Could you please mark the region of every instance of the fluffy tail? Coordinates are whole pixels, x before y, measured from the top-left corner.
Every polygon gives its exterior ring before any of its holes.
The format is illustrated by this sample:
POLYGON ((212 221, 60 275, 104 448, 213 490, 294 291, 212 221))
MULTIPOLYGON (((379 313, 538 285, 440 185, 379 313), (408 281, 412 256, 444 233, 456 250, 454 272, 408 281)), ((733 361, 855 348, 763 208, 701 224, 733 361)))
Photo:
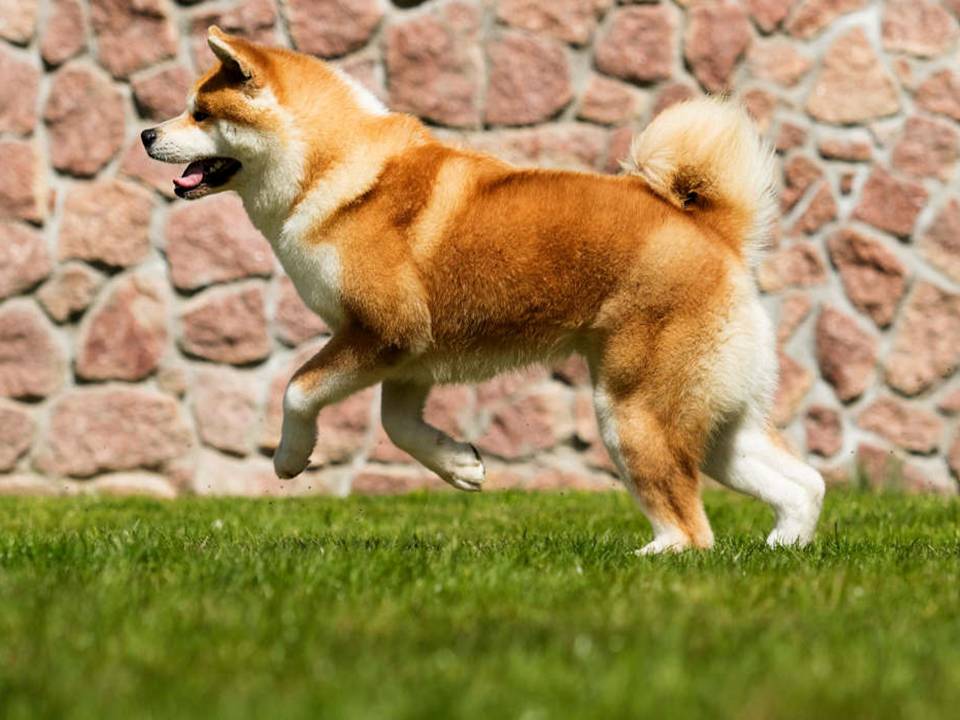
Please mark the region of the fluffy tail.
POLYGON ((734 101, 715 99, 692 100, 672 106, 663 112, 633 141, 626 170, 643 178, 652 191, 678 208, 698 214, 718 232, 740 246, 751 265, 755 263, 768 238, 770 227, 776 212, 773 175, 774 155, 768 145, 761 139, 746 112, 734 101))

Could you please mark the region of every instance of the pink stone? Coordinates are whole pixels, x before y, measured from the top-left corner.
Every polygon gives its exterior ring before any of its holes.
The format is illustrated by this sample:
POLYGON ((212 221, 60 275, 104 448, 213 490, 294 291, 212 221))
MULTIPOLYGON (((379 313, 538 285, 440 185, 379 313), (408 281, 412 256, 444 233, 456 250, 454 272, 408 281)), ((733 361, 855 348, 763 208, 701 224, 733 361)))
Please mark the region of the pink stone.
POLYGON ((321 318, 308 308, 300 297, 291 280, 285 276, 278 278, 276 307, 274 326, 277 338, 286 345, 295 346, 309 339, 329 333, 329 329, 321 318))
POLYGON ((889 385, 904 394, 913 396, 925 390, 956 371, 960 358, 960 294, 951 293, 925 281, 919 281, 914 284, 913 291, 903 311, 899 320, 892 350, 886 360, 886 377, 889 385))
POLYGON ((126 267, 137 263, 145 258, 150 249, 149 230, 152 201, 150 193, 141 187, 125 181, 108 179, 74 184, 67 193, 59 236, 59 259, 75 258, 98 262, 117 267, 126 267))
POLYGON ((816 324, 816 355, 821 374, 834 388, 838 398, 846 403, 860 396, 873 383, 876 360, 876 339, 858 326, 857 322, 844 313, 828 306, 822 310, 816 324))
POLYGON ((860 200, 854 211, 853 217, 900 237, 908 237, 912 232, 916 219, 926 202, 928 194, 921 184, 911 181, 897 179, 879 165, 874 168, 863 189, 860 200))
POLYGON ((757 79, 768 80, 787 87, 796 85, 812 67, 812 62, 806 54, 797 49, 796 45, 785 39, 779 38, 754 42, 750 48, 748 56, 748 60, 751 72, 757 79))
POLYGON ((740 96, 743 106, 753 121, 757 131, 761 134, 766 134, 772 122, 778 102, 777 96, 761 88, 756 87, 745 90, 740 96))
POLYGON ((237 195, 224 193, 199 201, 180 205, 170 212, 166 229, 166 252, 173 284, 180 289, 193 290, 210 284, 257 276, 267 277, 272 274, 274 263, 270 246, 250 222, 237 195))
POLYGON ((588 125, 569 123, 555 123, 539 127, 500 131, 495 133, 480 133, 463 138, 467 145, 475 149, 491 153, 511 163, 583 170, 597 170, 602 167, 607 146, 608 134, 604 129, 588 125))
POLYGON ((53 0, 48 18, 42 32, 40 49, 44 62, 52 66, 60 65, 84 49, 86 45, 86 34, 83 11, 79 0, 53 0))
POLYGON ((298 50, 323 57, 337 57, 359 49, 369 41, 378 26, 383 15, 381 3, 376 0, 337 0, 333 2, 317 2, 313 0, 287 0, 287 16, 294 45, 298 50))
POLYGON ((38 0, 0 0, 0 37, 15 43, 24 45, 28 44, 33 36, 36 25, 38 0))
POLYGON ((897 307, 906 287, 907 269, 894 253, 887 249, 881 241, 870 237, 856 230, 847 228, 834 233, 827 242, 832 262, 836 266, 848 298, 855 307, 869 316, 880 327, 888 327, 892 321, 897 307))
POLYGON ((838 217, 838 208, 828 182, 821 182, 806 208, 797 220, 793 228, 794 232, 801 232, 808 235, 813 235, 825 225, 838 217))
POLYGON ((236 35, 253 41, 271 45, 278 44, 274 27, 277 19, 277 11, 274 0, 244 0, 236 4, 229 5, 221 9, 211 9, 193 16, 190 25, 191 40, 190 44, 195 65, 199 71, 204 72, 213 65, 215 59, 208 46, 207 33, 209 26, 216 25, 229 34, 236 35))
POLYGON ((787 31, 793 36, 805 39, 810 39, 832 23, 837 18, 844 14, 860 9, 866 4, 867 0, 800 0, 786 25, 787 31))
POLYGON ((667 79, 671 76, 674 45, 675 24, 672 14, 665 5, 622 8, 615 11, 607 33, 596 43, 595 54, 596 66, 601 72, 631 81, 648 82, 667 79))
POLYGON ((50 395, 62 386, 65 367, 65 359, 61 348, 54 337, 52 327, 32 301, 24 299, 16 299, 4 303, 0 309, 0 397, 29 398, 41 398, 50 395))
POLYGON ((175 28, 167 14, 166 4, 160 0, 138 0, 134 3, 123 0, 89 0, 91 21, 97 37, 97 48, 100 63, 116 77, 125 77, 134 72, 175 54, 177 49, 177 36, 175 28))
POLYGON ((431 121, 454 127, 478 126, 480 119, 479 93, 482 70, 476 41, 467 38, 431 15, 424 15, 390 25, 386 31, 386 47, 385 54, 391 109, 403 112, 411 112, 431 121))
POLYGON ((824 172, 818 164, 803 155, 794 155, 784 163, 784 188, 781 193, 780 202, 781 210, 786 212, 793 208, 808 190, 819 180, 824 177, 824 172))
POLYGON ((570 410, 564 398, 555 394, 544 391, 531 394, 504 404, 492 417, 490 425, 476 443, 481 450, 506 459, 518 459, 555 446, 564 436, 563 424, 571 424, 570 410))
POLYGON ((698 92, 690 86, 681 82, 671 82, 664 85, 657 98, 650 116, 655 117, 669 107, 679 102, 694 98, 698 96, 698 92))
POLYGON ((801 294, 794 294, 789 296, 783 301, 780 311, 780 319, 777 331, 777 341, 782 345, 790 339, 809 314, 813 307, 813 303, 807 295, 801 294))
POLYGON ((549 35, 561 40, 579 45, 588 43, 596 27, 598 13, 609 5, 609 0, 519 0, 501 0, 497 5, 497 18, 506 24, 525 30, 549 35))
POLYGON ((0 222, 0 299, 26 291, 48 276, 51 271, 51 261, 43 237, 35 230, 22 224, 9 222, 0 222))
POLYGON ((513 125, 529 124, 546 121, 558 113, 572 98, 570 75, 564 48, 548 40, 519 33, 509 33, 488 45, 489 69, 485 121, 490 124, 513 125))
POLYGON ((154 372, 166 347, 168 335, 167 321, 168 301, 165 283, 145 273, 121 276, 106 288, 103 302, 87 314, 80 330, 79 349, 76 361, 77 377, 88 380, 119 380, 134 381, 143 379, 154 372))
POLYGON ((184 305, 180 316, 182 329, 179 344, 185 353, 211 361, 240 365, 261 361, 269 355, 271 349, 267 329, 264 290, 262 285, 258 283, 209 289, 199 294, 184 305))
POLYGON ((200 496, 225 496, 258 497, 281 494, 284 486, 274 473, 272 465, 266 458, 251 458, 239 459, 225 456, 211 450, 202 450, 199 454, 195 473, 189 480, 187 484, 189 491, 200 496))
POLYGON ((906 462, 893 450, 861 442, 857 449, 857 464, 859 472, 873 489, 882 491, 897 490, 920 491, 925 492, 936 491, 937 487, 915 464, 906 462))
POLYGON ((625 126, 616 129, 611 132, 607 152, 607 159, 603 169, 606 173, 613 174, 619 174, 623 171, 624 163, 628 163, 629 152, 634 135, 633 128, 629 126, 625 126))
POLYGON ((708 91, 717 92, 731 89, 733 71, 750 44, 751 31, 746 12, 738 0, 715 0, 714 2, 693 4, 688 11, 684 50, 685 57, 695 76, 708 91))
POLYGON ((5 401, 0 401, 0 472, 7 472, 13 469, 19 460, 31 447, 35 431, 35 425, 31 416, 28 411, 19 405, 5 401))
POLYGON ((65 483, 55 482, 48 478, 33 474, 24 473, 0 477, 0 496, 8 495, 17 496, 53 497, 70 494, 65 483))
POLYGON ((444 492, 452 488, 435 475, 424 470, 404 468, 395 468, 372 465, 367 465, 354 477, 351 487, 351 494, 368 495, 384 495, 405 493, 421 491, 444 492))
POLYGON ((943 423, 934 413, 890 397, 883 397, 875 400, 860 413, 857 420, 860 427, 877 434, 904 449, 918 453, 933 453, 939 446, 943 423))
POLYGON ((139 75, 132 79, 131 84, 135 100, 142 116, 159 121, 163 121, 178 115, 184 110, 188 93, 193 85, 194 75, 183 65, 173 65, 139 75))
POLYGON ((172 179, 182 174, 185 165, 179 164, 169 164, 151 159, 146 153, 140 140, 136 138, 130 145, 124 155, 119 169, 122 174, 139 181, 166 197, 171 199, 175 197, 172 179))
POLYGON ((19 219, 37 223, 43 222, 46 212, 45 202, 46 188, 40 160, 35 143, 30 141, 9 140, 0 142, 0 220, 19 219))
POLYGON ((581 355, 574 354, 562 361, 555 364, 552 368, 552 375, 556 378, 568 385, 575 386, 585 386, 590 384, 590 375, 589 368, 585 359, 581 355))
POLYGON ((119 472, 101 476, 84 484, 84 489, 93 495, 115 497, 147 497, 155 499, 168 500, 177 497, 177 490, 170 480, 159 475, 143 472, 119 472))
POLYGON ((818 143, 818 151, 823 158, 847 161, 869 161, 872 157, 872 143, 865 132, 840 136, 829 136, 820 139, 818 143))
POLYGON ((533 365, 519 370, 503 373, 477 386, 477 398, 480 405, 485 408, 496 409, 501 403, 511 401, 515 396, 547 379, 549 375, 547 369, 539 365, 533 365))
POLYGON ((948 451, 947 461, 955 479, 960 480, 960 433, 958 433, 953 443, 948 451))
POLYGON ((929 0, 888 0, 884 5, 882 29, 884 48, 889 51, 901 51, 923 57, 931 57, 944 53, 954 44, 960 31, 954 18, 938 4, 929 0))
POLYGON ((766 33, 774 31, 786 17, 796 0, 746 0, 747 7, 755 23, 766 33))
POLYGON ((835 409, 821 405, 813 405, 807 411, 804 422, 807 450, 823 457, 831 457, 841 450, 843 438, 842 420, 840 413, 835 409))
POLYGON ((774 401, 772 417, 775 424, 779 427, 785 427, 795 416, 812 385, 813 377, 809 370, 781 350, 778 354, 779 360, 779 385, 774 401))
POLYGON ((18 56, 0 46, 0 132, 8 132, 20 134, 29 134, 35 126, 37 118, 36 105, 40 75, 40 71, 30 63, 20 60, 18 56))
POLYGON ((107 80, 84 66, 69 64, 55 74, 44 112, 44 119, 48 126, 50 155, 53 167, 74 175, 92 176, 111 160, 121 147, 125 135, 124 100, 119 91, 107 80))
POLYGON ((253 433, 258 418, 257 397, 261 391, 260 384, 251 374, 224 367, 206 367, 196 370, 191 387, 191 404, 200 440, 209 446, 238 455, 245 455, 253 449, 253 433))
POLYGON ((834 42, 827 51, 822 62, 821 70, 807 99, 806 110, 817 119, 825 122, 842 124, 858 122, 894 114, 901 108, 896 82, 886 70, 863 30, 858 27, 847 32, 834 42))
POLYGON ((757 276, 758 284, 761 290, 768 293, 779 292, 787 288, 809 287, 822 284, 826 278, 826 269, 820 254, 813 243, 797 243, 767 256, 758 269, 757 276))
POLYGON ((49 316, 57 322, 61 323, 82 312, 90 305, 103 282, 101 275, 83 263, 71 262, 58 267, 53 276, 35 294, 49 316))
POLYGON ((931 112, 946 115, 955 120, 960 121, 960 75, 948 69, 944 69, 931 75, 921 84, 916 93, 916 103, 922 108, 931 112))
POLYGON ((592 75, 581 100, 577 115, 581 119, 599 123, 612 125, 627 122, 637 115, 640 108, 639 95, 630 85, 599 75, 592 75))
POLYGON ((956 388, 945 395, 937 404, 938 409, 945 414, 950 415, 954 415, 960 413, 960 388, 956 388))
POLYGON ((929 177, 947 181, 952 176, 955 164, 960 152, 960 137, 951 124, 915 115, 906 121, 903 134, 894 149, 891 163, 896 170, 921 178, 929 177))
POLYGON ((155 469, 185 454, 191 445, 191 438, 176 401, 168 396, 144 389, 131 387, 108 387, 71 390, 65 393, 54 402, 50 410, 50 426, 37 466, 51 474, 87 477, 100 472, 141 468, 155 469))
POLYGON ((940 210, 931 225, 921 238, 919 244, 920 250, 925 259, 955 281, 960 283, 960 200, 953 196, 940 210))
POLYGON ((808 131, 805 127, 786 121, 782 121, 775 142, 775 147, 778 152, 785 152, 803 146, 806 142, 808 131))

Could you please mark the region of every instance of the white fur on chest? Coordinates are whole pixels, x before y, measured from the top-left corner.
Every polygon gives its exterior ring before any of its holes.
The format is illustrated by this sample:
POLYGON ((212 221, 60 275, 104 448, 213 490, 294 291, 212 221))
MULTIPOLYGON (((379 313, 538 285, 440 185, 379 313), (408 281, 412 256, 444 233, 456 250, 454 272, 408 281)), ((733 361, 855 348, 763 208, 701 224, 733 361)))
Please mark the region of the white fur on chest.
POLYGON ((338 251, 332 243, 306 243, 299 237, 287 237, 283 233, 278 241, 273 243, 274 250, 287 274, 291 279, 298 293, 308 307, 334 329, 342 323, 344 316, 342 297, 341 262, 338 251))

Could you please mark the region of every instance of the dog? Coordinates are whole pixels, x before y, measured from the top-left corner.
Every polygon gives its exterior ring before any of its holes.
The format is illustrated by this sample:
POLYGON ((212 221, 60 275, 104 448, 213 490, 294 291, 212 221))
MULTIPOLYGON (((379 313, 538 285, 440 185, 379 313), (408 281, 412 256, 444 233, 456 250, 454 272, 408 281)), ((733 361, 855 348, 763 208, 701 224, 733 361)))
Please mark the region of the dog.
POLYGON ((175 194, 188 200, 223 191, 237 191, 251 220, 269 242, 302 298, 334 330, 331 340, 293 375, 284 394, 282 438, 273 459, 277 476, 290 479, 306 469, 316 438, 318 410, 366 387, 382 382, 382 423, 393 442, 458 490, 479 490, 485 469, 476 447, 455 440, 424 422, 421 412, 432 384, 482 381, 504 370, 581 354, 589 365, 601 435, 621 477, 652 525, 654 536, 643 554, 712 547, 714 537, 700 498, 701 473, 773 506, 777 521, 767 540, 771 546, 810 543, 825 495, 822 475, 784 449, 769 420, 778 367, 772 326, 759 301, 753 275, 774 211, 773 156, 740 106, 720 99, 693 100, 667 108, 635 139, 621 176, 515 167, 490 156, 442 143, 416 117, 388 111, 374 95, 334 67, 307 55, 257 44, 211 27, 207 38, 218 64, 197 81, 184 113, 141 134, 152 159, 189 165, 175 182, 175 194))

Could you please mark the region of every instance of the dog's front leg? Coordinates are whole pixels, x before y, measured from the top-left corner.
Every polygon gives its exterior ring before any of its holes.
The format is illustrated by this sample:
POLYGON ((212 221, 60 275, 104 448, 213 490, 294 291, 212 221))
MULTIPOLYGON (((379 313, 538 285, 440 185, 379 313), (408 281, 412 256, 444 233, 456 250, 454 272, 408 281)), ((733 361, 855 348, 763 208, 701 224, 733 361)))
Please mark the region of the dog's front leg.
POLYGON ((383 361, 384 347, 366 332, 352 328, 345 328, 334 336, 321 350, 297 370, 287 386, 284 397, 281 441, 274 457, 274 467, 279 478, 288 479, 300 474, 307 466, 316 441, 316 418, 322 408, 381 380, 384 366, 383 361))

